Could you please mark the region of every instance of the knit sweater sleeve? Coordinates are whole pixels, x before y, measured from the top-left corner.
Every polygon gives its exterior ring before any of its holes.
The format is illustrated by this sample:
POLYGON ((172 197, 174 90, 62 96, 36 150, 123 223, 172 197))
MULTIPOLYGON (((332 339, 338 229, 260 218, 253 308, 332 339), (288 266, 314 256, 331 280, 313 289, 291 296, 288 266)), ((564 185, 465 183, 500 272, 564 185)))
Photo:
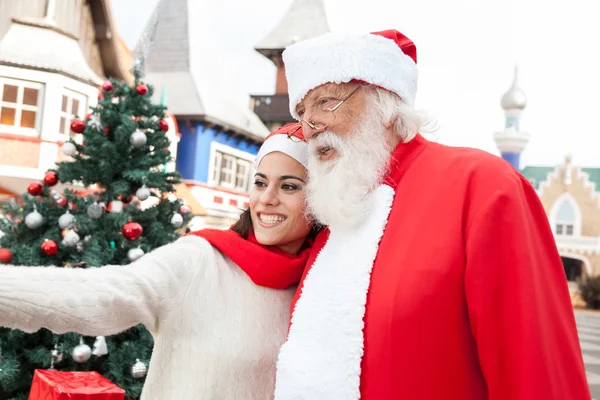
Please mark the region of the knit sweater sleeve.
POLYGON ((98 268, 74 269, 51 267, 26 267, 0 266, 0 326, 19 329, 30 333, 45 327, 57 333, 74 332, 86 335, 110 335, 118 333, 140 323, 144 324, 150 332, 155 332, 161 319, 180 304, 193 275, 200 273, 205 253, 211 249, 207 242, 197 237, 185 237, 145 255, 130 265, 121 266, 111 265, 98 268))

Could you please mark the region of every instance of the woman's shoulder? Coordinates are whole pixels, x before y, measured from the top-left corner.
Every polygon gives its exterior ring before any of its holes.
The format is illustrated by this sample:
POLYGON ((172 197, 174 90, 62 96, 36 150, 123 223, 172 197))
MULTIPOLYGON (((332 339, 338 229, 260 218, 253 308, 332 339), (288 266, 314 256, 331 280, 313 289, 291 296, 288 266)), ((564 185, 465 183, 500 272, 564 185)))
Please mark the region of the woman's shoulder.
POLYGON ((186 235, 171 243, 154 250, 151 254, 154 259, 162 260, 173 268, 179 265, 185 265, 186 267, 190 265, 197 265, 201 266, 215 259, 215 250, 211 244, 204 238, 190 235, 186 235))

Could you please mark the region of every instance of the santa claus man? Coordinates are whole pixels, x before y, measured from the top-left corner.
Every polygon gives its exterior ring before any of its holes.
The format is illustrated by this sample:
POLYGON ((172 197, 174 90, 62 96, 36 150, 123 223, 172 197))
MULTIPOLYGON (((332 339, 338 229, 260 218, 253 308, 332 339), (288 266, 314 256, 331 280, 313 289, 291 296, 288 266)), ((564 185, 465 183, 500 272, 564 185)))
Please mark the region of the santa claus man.
POLYGON ((446 147, 426 140, 420 133, 422 121, 414 106, 417 84, 416 47, 407 37, 395 30, 366 34, 329 34, 289 46, 284 53, 292 115, 301 121, 310 150, 309 212, 330 228, 321 234, 293 303, 289 337, 281 350, 277 366, 276 400, 534 400, 582 400, 590 398, 564 271, 543 207, 530 183, 504 160, 478 150, 446 147))

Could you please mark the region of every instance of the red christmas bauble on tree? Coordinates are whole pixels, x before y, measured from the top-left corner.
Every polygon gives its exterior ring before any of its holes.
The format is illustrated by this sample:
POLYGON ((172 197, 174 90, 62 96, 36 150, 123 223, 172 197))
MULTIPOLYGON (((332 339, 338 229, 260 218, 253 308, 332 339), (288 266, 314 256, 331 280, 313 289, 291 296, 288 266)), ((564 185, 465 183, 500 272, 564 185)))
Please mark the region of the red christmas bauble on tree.
POLYGON ((87 113, 85 117, 86 120, 89 120, 91 118, 92 114, 93 113, 87 113))
POLYGON ((137 240, 142 234, 143 233, 143 229, 141 225, 139 223, 135 222, 128 222, 123 226, 122 231, 121 231, 124 237, 131 241, 137 240))
POLYGON ((148 91, 148 87, 144 84, 138 84, 136 88, 136 92, 141 95, 145 95, 148 91))
POLYGON ((161 119, 158 125, 160 130, 166 132, 170 129, 169 128, 167 121, 163 119, 161 119))
POLYGON ((45 185, 48 186, 53 186, 57 184, 58 182, 58 176, 56 172, 52 171, 48 171, 45 175, 43 180, 45 185))
POLYGON ((33 182, 28 185, 27 190, 30 195, 35 196, 42 194, 43 190, 43 186, 38 182, 33 182))
POLYGON ((5 248, 0 248, 0 264, 9 264, 11 263, 13 259, 13 255, 11 251, 9 249, 5 248))
POLYGON ((52 240, 45 240, 43 244, 42 242, 41 248, 42 252, 47 256, 53 256, 57 254, 58 252, 58 246, 56 242, 52 240))
POLYGON ((99 100, 103 99, 104 95, 103 96, 103 92, 99 91, 98 94, 97 99, 98 97, 98 101, 99 100))
POLYGON ((113 89, 113 85, 111 81, 108 80, 103 83, 102 88, 105 92, 108 92, 112 90, 113 89))
POLYGON ((84 121, 78 119, 74 119, 71 123, 70 128, 73 132, 78 133, 82 133, 85 129, 86 124, 85 123, 84 121))
POLYGON ((108 136, 110 132, 109 128, 108 127, 104 127, 104 132, 105 136, 108 136))

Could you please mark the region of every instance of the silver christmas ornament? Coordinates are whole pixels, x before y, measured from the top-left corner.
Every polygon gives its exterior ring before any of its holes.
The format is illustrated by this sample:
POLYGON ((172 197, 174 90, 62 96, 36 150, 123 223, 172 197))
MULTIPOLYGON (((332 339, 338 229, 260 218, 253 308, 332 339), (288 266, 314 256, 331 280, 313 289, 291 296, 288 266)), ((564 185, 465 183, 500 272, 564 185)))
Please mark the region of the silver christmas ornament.
POLYGON ((144 255, 144 251, 140 248, 133 248, 129 250, 127 255, 129 260, 129 261, 133 262, 140 258, 144 255))
POLYGON ((51 352, 52 358, 54 362, 61 362, 63 359, 63 353, 58 351, 58 348, 56 344, 54 348, 51 352))
POLYGON ((136 191, 136 196, 139 200, 143 201, 149 198, 150 197, 150 193, 149 189, 145 186, 143 186, 136 191))
POLYGON ((99 357, 108 354, 108 351, 106 341, 104 336, 97 336, 94 344, 92 354, 99 357))
POLYGON ((87 209, 87 213, 89 217, 93 219, 97 219, 101 217, 103 212, 102 207, 97 203, 95 203, 90 205, 87 209))
POLYGON ((67 212, 60 217, 58 221, 59 227, 62 229, 70 229, 73 227, 74 223, 74 217, 71 213, 67 212))
POLYGON ((63 242, 66 246, 71 247, 76 246, 80 241, 80 236, 73 230, 69 230, 63 239, 63 242))
POLYGON ((138 129, 130 136, 130 143, 133 147, 137 148, 141 148, 142 147, 146 144, 147 140, 146 136, 143 132, 138 129))
POLYGON ((176 228, 180 228, 183 224, 183 218, 181 214, 177 213, 175 213, 172 217, 170 223, 176 228))
POLYGON ((42 215, 36 210, 27 215, 25 219, 25 223, 29 229, 37 229, 43 225, 44 219, 42 215))
POLYGON ((80 344, 73 349, 72 353, 72 357, 75 362, 79 363, 83 363, 89 360, 92 354, 91 349, 88 345, 83 342, 83 338, 80 339, 80 344))
POLYGON ((119 200, 112 200, 110 204, 110 212, 113 213, 121 213, 123 210, 123 202, 119 200))
POLYGON ((136 363, 132 366, 131 371, 132 376, 136 378, 141 378, 145 376, 147 372, 147 367, 143 362, 138 359, 136 359, 136 363))
POLYGON ((61 149, 64 155, 65 154, 67 156, 72 156, 76 154, 76 146, 71 142, 65 142, 62 147, 61 149))

